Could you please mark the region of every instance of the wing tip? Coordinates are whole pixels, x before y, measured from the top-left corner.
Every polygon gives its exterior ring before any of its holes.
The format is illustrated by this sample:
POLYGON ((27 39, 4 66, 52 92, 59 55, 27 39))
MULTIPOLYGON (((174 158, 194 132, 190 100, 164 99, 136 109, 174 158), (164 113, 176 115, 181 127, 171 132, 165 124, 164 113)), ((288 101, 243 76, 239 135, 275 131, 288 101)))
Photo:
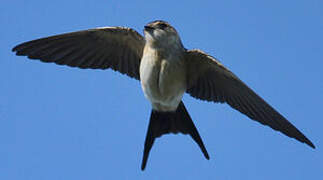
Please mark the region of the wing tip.
POLYGON ((20 45, 18 45, 14 46, 11 50, 13 52, 17 52, 17 50, 19 46, 20 45))
POLYGON ((307 140, 303 143, 305 143, 309 146, 314 149, 316 149, 316 147, 310 140, 306 139, 307 140))
POLYGON ((19 44, 15 46, 10 50, 16 54, 14 55, 21 56, 26 55, 25 53, 24 55, 23 47, 24 43, 20 44, 19 44))

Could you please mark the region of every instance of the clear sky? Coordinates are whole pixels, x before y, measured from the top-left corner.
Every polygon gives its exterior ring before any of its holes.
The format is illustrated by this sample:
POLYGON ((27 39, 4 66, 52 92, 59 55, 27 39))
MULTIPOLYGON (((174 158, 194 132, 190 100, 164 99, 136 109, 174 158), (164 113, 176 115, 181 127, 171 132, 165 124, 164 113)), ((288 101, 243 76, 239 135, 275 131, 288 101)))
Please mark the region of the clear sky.
POLYGON ((0 180, 113 179, 263 179, 323 179, 322 122, 323 92, 323 0, 285 0, 258 1, 254 0, 237 1, 233 0, 219 1, 177 1, 173 0, 149 1, 57 0, 53 1, 35 0, 2 0, 0 8, 1 36, 0 47, 0 180), (145 24, 155 19, 162 19, 171 23, 178 31, 186 48, 199 48, 216 57, 305 134, 316 146, 315 151, 310 147, 249 119, 245 116, 226 105, 203 102, 184 95, 184 102, 202 137, 211 159, 206 161, 198 147, 189 136, 179 135, 167 135, 156 140, 145 171, 140 170, 143 147, 151 109, 150 105, 143 95, 139 82, 111 70, 84 70, 29 60, 25 57, 17 57, 11 51, 12 47, 22 42, 56 34, 104 26, 129 26, 141 33, 145 24))

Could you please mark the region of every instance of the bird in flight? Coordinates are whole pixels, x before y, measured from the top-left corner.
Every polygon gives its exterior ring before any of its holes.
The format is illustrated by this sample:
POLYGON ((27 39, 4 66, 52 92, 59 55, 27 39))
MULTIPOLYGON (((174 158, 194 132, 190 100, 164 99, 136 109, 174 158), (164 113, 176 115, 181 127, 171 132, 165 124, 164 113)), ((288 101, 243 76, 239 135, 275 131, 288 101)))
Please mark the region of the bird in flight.
POLYGON ((53 62, 59 65, 65 65, 73 67, 96 69, 112 69, 140 81, 144 95, 150 101, 152 109, 145 141, 141 170, 145 169, 149 153, 156 138, 169 133, 181 133, 190 135, 200 148, 206 159, 210 159, 200 135, 182 101, 182 97, 185 92, 198 99, 220 103, 227 103, 233 108, 246 115, 251 119, 270 127, 315 149, 314 144, 292 124, 259 96, 242 81, 215 58, 199 50, 189 50, 184 47, 175 28, 165 21, 158 20, 148 23, 144 28, 144 37, 131 28, 119 27, 105 27, 67 33, 34 40, 17 45, 11 50, 20 56, 27 56, 31 59, 38 59, 44 62, 53 62))

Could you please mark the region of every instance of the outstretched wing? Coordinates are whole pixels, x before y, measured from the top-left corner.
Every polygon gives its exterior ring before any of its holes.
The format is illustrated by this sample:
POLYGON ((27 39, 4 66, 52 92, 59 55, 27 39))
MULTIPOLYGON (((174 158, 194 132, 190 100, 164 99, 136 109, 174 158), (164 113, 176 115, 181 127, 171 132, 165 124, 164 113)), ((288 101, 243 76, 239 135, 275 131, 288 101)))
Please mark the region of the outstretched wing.
POLYGON ((140 80, 139 72, 139 68, 145 42, 143 37, 133 29, 121 27, 102 27, 104 28, 99 28, 80 31, 63 34, 39 39, 23 43, 18 45, 11 50, 20 56, 27 56, 31 59, 38 59, 44 62, 53 62, 60 65, 67 65, 73 67, 99 69, 104 69, 111 68, 136 79, 140 80))
POLYGON ((216 102, 227 103, 233 108, 248 116, 248 117, 261 123, 261 124, 269 126, 275 130, 279 131, 286 135, 299 141, 307 144, 313 148, 315 148, 314 144, 278 112, 267 103, 236 76, 214 58, 198 50, 189 50, 186 57, 188 71, 187 75, 188 81, 189 79, 187 93, 198 99, 216 102))

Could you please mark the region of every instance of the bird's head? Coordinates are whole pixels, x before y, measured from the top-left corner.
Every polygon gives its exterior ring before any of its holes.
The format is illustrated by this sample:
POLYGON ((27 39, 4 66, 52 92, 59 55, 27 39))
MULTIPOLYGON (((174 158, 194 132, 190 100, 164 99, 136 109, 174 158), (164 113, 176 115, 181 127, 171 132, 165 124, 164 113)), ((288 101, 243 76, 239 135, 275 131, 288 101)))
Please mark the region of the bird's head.
POLYGON ((151 22, 144 26, 144 33, 147 44, 148 43, 154 46, 161 47, 171 47, 175 46, 182 47, 182 44, 179 36, 176 30, 168 23, 164 21, 160 20, 156 20, 156 21, 151 22))

